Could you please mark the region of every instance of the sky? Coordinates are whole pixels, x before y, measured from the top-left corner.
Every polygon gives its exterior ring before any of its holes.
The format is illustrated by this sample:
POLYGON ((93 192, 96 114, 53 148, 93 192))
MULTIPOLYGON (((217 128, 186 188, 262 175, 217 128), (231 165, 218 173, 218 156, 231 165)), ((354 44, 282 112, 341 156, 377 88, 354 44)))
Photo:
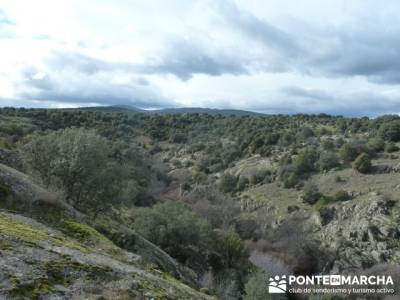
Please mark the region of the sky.
POLYGON ((398 17, 400 2, 396 0, 376 1, 372 0, 177 0, 0 0, 0 106, 59 108, 102 105, 130 105, 146 109, 173 107, 199 107, 241 109, 267 113, 324 113, 349 116, 372 116, 400 113, 400 21, 398 17))

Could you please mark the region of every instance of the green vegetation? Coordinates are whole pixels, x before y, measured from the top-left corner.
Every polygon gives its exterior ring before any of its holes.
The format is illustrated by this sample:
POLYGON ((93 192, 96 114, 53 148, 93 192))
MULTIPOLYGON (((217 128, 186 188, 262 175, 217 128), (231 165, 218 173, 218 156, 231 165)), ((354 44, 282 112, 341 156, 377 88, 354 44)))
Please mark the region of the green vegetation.
POLYGON ((320 171, 329 171, 329 170, 339 166, 340 165, 338 156, 334 152, 330 151, 322 151, 318 160, 317 165, 320 171))
POLYGON ((155 204, 152 208, 144 208, 138 211, 135 217, 133 226, 136 232, 142 236, 160 247, 179 261, 192 267, 201 269, 205 268, 207 248, 213 234, 210 224, 198 216, 183 205, 178 203, 168 202, 155 204))
MULTIPOLYGON (((239 116, 196 114, 149 114, 89 109, 53 110, 0 108, 0 196, 3 208, 20 211, 58 229, 57 233, 0 215, 0 250, 15 251, 15 242, 36 247, 45 244, 77 251, 85 255, 101 254, 110 259, 137 267, 140 261, 147 265, 146 271, 165 280, 163 285, 145 279, 131 289, 163 299, 171 299, 170 285, 177 289, 184 282, 223 299, 268 299, 264 285, 266 274, 284 267, 299 274, 325 273, 336 258, 324 245, 340 244, 336 237, 323 241, 336 229, 326 225, 339 226, 345 240, 349 235, 346 227, 352 218, 342 214, 362 208, 364 200, 380 206, 375 212, 384 212, 386 217, 372 218, 366 222, 394 219, 390 212, 392 207, 379 197, 378 193, 388 188, 389 199, 398 199, 398 186, 400 116, 386 116, 374 119, 333 117, 325 115, 265 116, 239 116), (265 253, 255 267, 249 260, 255 253, 265 253), (129 259, 119 247, 140 255, 129 259), (58 213, 61 207, 69 213, 58 213)), ((43 266, 58 279, 72 262, 61 262, 52 269, 50 265, 43 266)), ((345 243, 355 243, 367 235, 362 232, 345 243)), ((46 281, 37 285, 38 295, 46 292, 46 281)), ((395 235, 395 229, 384 227, 382 231, 395 235)), ((67 277, 65 284, 71 283, 79 277, 67 277)))
POLYGON ((302 200, 307 203, 311 205, 317 202, 322 195, 319 191, 317 186, 313 183, 312 182, 308 182, 304 187, 303 189, 302 200))
MULTIPOLYGON (((121 200, 121 191, 127 192, 127 183, 133 184, 127 179, 128 173, 122 165, 112 158, 112 150, 106 139, 99 136, 92 130, 78 129, 73 128, 54 132, 44 135, 34 134, 28 137, 28 142, 22 146, 23 156, 33 170, 39 174, 46 186, 53 185, 62 189, 65 195, 66 201, 79 209, 91 214, 96 215, 101 211, 109 209, 111 205, 116 204, 121 200)), ((134 197, 134 193, 128 196, 134 197)))
POLYGON ((2 178, 0 178, 0 199, 2 200, 7 199, 7 198, 10 194, 11 191, 10 190, 9 186, 4 182, 2 178))
POLYGON ((276 297, 272 298, 274 297, 272 295, 268 293, 267 289, 268 277, 264 272, 258 270, 258 271, 253 272, 250 276, 248 281, 245 286, 245 294, 243 298, 245 300, 255 300, 266 299, 264 300, 272 299, 276 299, 276 297))
POLYGON ((382 125, 379 130, 379 133, 382 138, 387 141, 396 142, 400 141, 400 122, 398 119, 394 119, 393 121, 387 122, 383 124, 382 125))
POLYGON ((367 173, 371 171, 372 167, 371 161, 368 155, 364 153, 361 153, 354 161, 352 164, 352 167, 356 170, 361 173, 367 173))

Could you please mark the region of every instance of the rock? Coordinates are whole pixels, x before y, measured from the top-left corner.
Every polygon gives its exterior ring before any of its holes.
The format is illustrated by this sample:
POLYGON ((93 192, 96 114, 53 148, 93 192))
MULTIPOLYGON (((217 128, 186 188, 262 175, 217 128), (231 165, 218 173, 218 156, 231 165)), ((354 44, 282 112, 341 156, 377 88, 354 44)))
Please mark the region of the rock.
POLYGON ((148 292, 143 295, 147 298, 146 299, 150 300, 154 300, 156 298, 149 292, 148 292))
POLYGON ((389 263, 393 264, 398 263, 400 256, 398 249, 398 240, 400 237, 400 227, 393 224, 393 218, 400 214, 400 210, 399 205, 395 201, 388 199, 378 193, 373 192, 360 196, 348 202, 337 202, 320 211, 321 226, 318 232, 321 243, 326 245, 337 253, 337 258, 333 264, 332 270, 341 271, 369 267, 377 263, 389 263))

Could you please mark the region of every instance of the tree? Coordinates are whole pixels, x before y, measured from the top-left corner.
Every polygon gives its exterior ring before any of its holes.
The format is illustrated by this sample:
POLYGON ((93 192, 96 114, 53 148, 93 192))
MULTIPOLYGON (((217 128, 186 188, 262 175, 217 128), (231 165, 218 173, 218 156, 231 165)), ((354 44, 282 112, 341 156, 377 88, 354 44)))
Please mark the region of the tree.
POLYGON ((205 266, 206 260, 206 256, 208 244, 212 238, 213 234, 211 226, 208 222, 200 217, 180 203, 168 202, 159 203, 150 208, 142 208, 135 217, 133 226, 137 233, 162 248, 162 249, 182 263, 190 264, 196 262, 195 264, 205 266))
POLYGON ((307 203, 309 204, 313 204, 317 202, 322 195, 319 191, 317 186, 313 183, 312 182, 308 182, 304 187, 303 189, 302 200, 307 203))
POLYGON ((216 277, 218 281, 228 280, 235 283, 240 290, 244 287, 245 279, 250 269, 249 256, 249 252, 239 235, 232 229, 227 232, 222 232, 212 243, 212 251, 209 257, 209 262, 216 277))
POLYGON ((221 178, 220 183, 219 185, 222 192, 227 193, 234 191, 238 182, 238 176, 235 176, 227 172, 228 173, 224 173, 221 178))
POLYGON ((351 142, 343 144, 339 151, 339 154, 341 158, 342 158, 344 162, 350 162, 354 160, 357 156, 364 152, 368 154, 369 150, 366 146, 365 144, 360 141, 351 141, 351 142))
POLYGON ((400 120, 393 120, 385 123, 380 127, 379 132, 380 136, 386 141, 396 142, 400 141, 400 120))
POLYGON ((328 151, 324 151, 322 152, 321 153, 319 159, 317 163, 318 167, 320 171, 327 171, 338 166, 339 164, 339 160, 337 156, 334 152, 328 151))
POLYGON ((250 183, 248 178, 244 176, 240 176, 238 181, 237 182, 236 190, 240 192, 241 191, 242 191, 246 188, 248 187, 249 183, 250 183))
POLYGON ((110 147, 106 139, 97 135, 95 131, 82 129, 71 128, 54 132, 44 135, 35 134, 30 137, 28 142, 22 146, 23 155, 32 169, 38 173, 46 185, 53 185, 62 189, 65 196, 66 201, 75 207, 84 211, 95 215, 99 212, 108 208, 118 197, 124 175, 121 166, 109 159, 110 151, 110 147))
POLYGON ((258 270, 254 272, 250 275, 249 279, 245 285, 245 294, 243 298, 245 300, 261 300, 261 299, 265 300, 274 299, 271 297, 273 296, 268 293, 267 286, 268 281, 267 276, 263 271, 258 270))
POLYGON ((385 149, 384 147, 385 152, 390 153, 395 152, 399 150, 399 146, 398 148, 395 143, 391 142, 389 142, 385 144, 385 149))
POLYGON ((249 253, 239 235, 233 230, 227 231, 229 232, 221 233, 219 237, 213 241, 213 247, 214 255, 210 256, 211 265, 215 273, 220 273, 229 270, 234 270, 232 269, 241 270, 247 272, 249 265, 248 261, 249 253))
POLYGON ((316 150, 312 147, 307 147, 295 158, 293 163, 296 170, 296 173, 300 175, 305 173, 314 171, 315 169, 315 163, 317 159, 317 155, 316 150))
POLYGON ((375 138, 368 141, 368 147, 371 151, 375 153, 384 151, 385 143, 382 138, 375 138))
POLYGON ((371 161, 368 155, 364 153, 361 153, 354 161, 352 164, 353 169, 354 169, 361 173, 367 173, 371 171, 372 167, 371 161))

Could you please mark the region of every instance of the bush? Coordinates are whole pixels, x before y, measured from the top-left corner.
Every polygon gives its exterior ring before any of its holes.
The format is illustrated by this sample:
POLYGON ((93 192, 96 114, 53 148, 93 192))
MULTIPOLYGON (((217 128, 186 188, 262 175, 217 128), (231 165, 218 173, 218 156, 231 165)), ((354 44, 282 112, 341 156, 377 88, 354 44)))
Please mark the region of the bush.
POLYGON ((219 237, 213 242, 214 257, 211 258, 211 265, 216 274, 225 270, 234 269, 241 269, 249 267, 248 263, 249 253, 239 235, 233 230, 229 230, 228 232, 221 233, 219 237))
POLYGON ((248 178, 244 176, 240 176, 238 181, 237 183, 236 190, 240 192, 241 191, 243 191, 247 186, 248 188, 249 183, 249 179, 248 178))
POLYGON ((335 181, 335 182, 339 183, 344 182, 343 178, 339 175, 336 175, 334 179, 335 181))
POLYGON ((398 148, 395 143, 391 142, 389 142, 385 144, 385 146, 384 151, 388 153, 392 153, 397 151, 399 150, 399 146, 398 148))
POLYGON ((329 151, 325 151, 321 153, 318 161, 317 164, 320 171, 327 171, 338 166, 339 166, 339 160, 337 156, 334 152, 329 151))
POLYGON ((317 159, 317 154, 315 149, 311 147, 308 147, 302 151, 294 160, 293 162, 296 172, 296 173, 300 175, 305 173, 314 171, 315 169, 315 163, 317 159))
POLYGON ((121 184, 126 176, 122 167, 111 159, 112 149, 106 139, 98 135, 92 130, 71 128, 50 133, 46 135, 35 134, 30 136, 28 142, 22 146, 23 155, 26 161, 34 171, 38 173, 45 184, 55 186, 63 190, 67 202, 71 204, 76 208, 95 215, 99 212, 108 209, 111 205, 116 203, 123 188, 121 184))
POLYGON ((385 142, 381 139, 379 138, 375 138, 370 140, 369 140, 368 144, 368 148, 373 152, 381 152, 383 151, 385 146, 385 142))
POLYGON ((238 182, 238 176, 235 176, 229 173, 224 173, 221 178, 220 181, 219 186, 221 191, 225 193, 233 192, 235 189, 238 182))
POLYGON ((155 244, 182 263, 188 263, 201 260, 204 266, 208 243, 211 241, 213 232, 210 224, 205 220, 201 218, 181 204, 172 202, 165 202, 157 204, 150 208, 142 208, 136 216, 133 225, 137 233, 155 244))
POLYGON ((243 300, 257 300, 266 299, 264 300, 272 299, 272 296, 268 293, 267 289, 267 285, 268 281, 267 276, 263 271, 257 270, 250 275, 249 279, 245 285, 245 294, 243 298, 243 300))
POLYGON ((354 169, 361 173, 367 173, 371 171, 372 167, 371 161, 368 155, 364 153, 361 153, 354 161, 352 164, 353 169, 354 169))
POLYGON ((266 180, 268 180, 268 178, 271 174, 271 171, 269 170, 257 170, 251 175, 250 179, 250 183, 251 185, 255 185, 265 181, 266 180))
POLYGON ((317 186, 313 183, 312 182, 308 182, 303 188, 302 199, 305 203, 311 204, 311 205, 317 202, 322 195, 319 191, 317 186))
POLYGON ((331 150, 335 148, 335 144, 333 139, 329 138, 330 139, 324 139, 321 143, 322 148, 325 150, 331 150))
POLYGON ((300 141, 305 141, 310 138, 315 136, 315 135, 312 129, 308 127, 303 127, 300 132, 299 132, 297 136, 300 141))
POLYGON ((10 192, 11 192, 9 187, 0 177, 0 199, 3 200, 7 198, 10 194, 10 192))
POLYGON ((349 143, 346 143, 340 148, 339 153, 340 157, 342 158, 344 162, 350 162, 354 160, 357 156, 364 152, 364 153, 368 153, 369 151, 366 146, 366 145, 360 142, 356 141, 353 141, 349 143))
POLYGON ((382 139, 386 141, 396 142, 400 141, 400 121, 398 120, 395 120, 382 124, 379 130, 379 133, 382 139))
POLYGON ((340 190, 335 193, 334 198, 337 201, 346 201, 351 199, 351 197, 348 192, 347 192, 343 190, 340 190))
POLYGON ((296 174, 294 166, 291 164, 285 164, 281 166, 280 171, 279 177, 280 179, 283 183, 285 188, 292 188, 299 184, 300 180, 300 177, 296 174))

